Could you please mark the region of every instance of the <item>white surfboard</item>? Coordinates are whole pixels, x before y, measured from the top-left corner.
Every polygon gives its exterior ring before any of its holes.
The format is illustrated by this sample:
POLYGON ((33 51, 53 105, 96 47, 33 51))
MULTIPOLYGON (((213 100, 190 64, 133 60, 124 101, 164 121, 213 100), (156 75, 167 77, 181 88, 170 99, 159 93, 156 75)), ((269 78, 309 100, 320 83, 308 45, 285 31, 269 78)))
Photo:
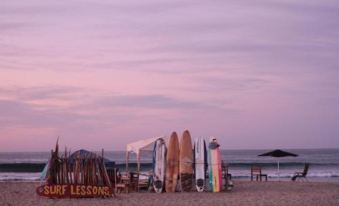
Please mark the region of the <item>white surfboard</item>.
POLYGON ((154 168, 153 179, 153 186, 156 193, 160 193, 163 191, 164 187, 166 171, 166 147, 164 139, 160 138, 155 142, 154 148, 153 161, 154 168))
POLYGON ((206 156, 205 142, 203 138, 197 138, 195 141, 194 145, 195 163, 195 180, 197 191, 200 192, 204 191, 205 183, 205 154, 206 156))

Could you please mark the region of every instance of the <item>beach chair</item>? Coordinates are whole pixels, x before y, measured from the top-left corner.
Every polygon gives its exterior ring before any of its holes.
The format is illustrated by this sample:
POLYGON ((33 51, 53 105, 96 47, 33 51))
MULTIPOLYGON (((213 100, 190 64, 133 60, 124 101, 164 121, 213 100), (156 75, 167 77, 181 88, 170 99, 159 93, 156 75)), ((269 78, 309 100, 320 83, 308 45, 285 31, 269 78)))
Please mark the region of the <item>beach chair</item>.
POLYGON ((139 175, 139 173, 137 172, 130 172, 130 185, 129 185, 131 190, 134 191, 138 191, 139 175))
POLYGON ((267 174, 263 174, 262 171, 261 167, 257 166, 252 166, 251 169, 251 181, 253 181, 253 177, 256 177, 256 181, 260 181, 258 180, 262 181, 262 177, 265 177, 265 181, 267 181, 267 174))
POLYGON ((227 179, 232 180, 232 174, 229 173, 228 168, 228 164, 225 164, 223 160, 222 160, 221 164, 222 168, 222 175, 224 179, 225 177, 225 181, 227 179))
POLYGON ((306 177, 308 172, 309 167, 309 163, 305 163, 304 168, 305 169, 301 172, 295 172, 292 178, 291 179, 292 181, 296 181, 298 177, 299 178, 302 178, 300 179, 308 181, 306 177))
POLYGON ((151 177, 152 177, 151 173, 143 174, 145 173, 140 173, 139 176, 138 187, 138 191, 140 191, 140 189, 145 189, 149 191, 150 190, 151 182, 151 177))
POLYGON ((132 191, 139 192, 141 188, 142 189, 149 189, 150 181, 149 176, 150 178, 150 175, 141 173, 139 172, 130 172, 130 178, 129 187, 131 190, 132 191))
POLYGON ((229 173, 228 169, 228 165, 224 163, 223 159, 221 163, 222 171, 222 176, 224 180, 224 188, 227 190, 231 190, 233 187, 232 176, 233 175, 229 173))
POLYGON ((115 176, 114 176, 115 178, 114 183, 115 181, 114 188, 116 193, 120 193, 121 191, 125 191, 127 194, 129 191, 129 187, 130 177, 127 175, 123 175, 117 170, 119 169, 115 169, 115 176))

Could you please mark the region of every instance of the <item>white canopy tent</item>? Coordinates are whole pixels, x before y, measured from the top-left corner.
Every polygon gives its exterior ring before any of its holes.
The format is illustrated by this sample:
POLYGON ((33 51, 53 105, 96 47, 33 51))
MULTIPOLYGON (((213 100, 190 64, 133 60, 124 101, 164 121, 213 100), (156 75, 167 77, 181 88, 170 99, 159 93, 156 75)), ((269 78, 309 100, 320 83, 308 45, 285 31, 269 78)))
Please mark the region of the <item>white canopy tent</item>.
POLYGON ((155 141, 159 139, 159 138, 163 138, 167 143, 167 138, 163 137, 165 136, 161 136, 159 137, 155 137, 147 139, 141 140, 127 144, 126 149, 126 171, 128 171, 129 158, 131 153, 135 153, 137 157, 137 170, 139 173, 140 169, 140 161, 141 151, 153 151, 155 141))

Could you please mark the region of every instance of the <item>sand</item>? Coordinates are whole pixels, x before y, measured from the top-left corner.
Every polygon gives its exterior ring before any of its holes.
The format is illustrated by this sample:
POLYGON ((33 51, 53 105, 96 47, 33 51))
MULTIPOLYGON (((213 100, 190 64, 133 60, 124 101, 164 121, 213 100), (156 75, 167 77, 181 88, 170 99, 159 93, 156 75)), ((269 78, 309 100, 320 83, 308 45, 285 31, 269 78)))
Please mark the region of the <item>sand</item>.
POLYGON ((111 198, 103 199, 99 198, 93 199, 52 199, 41 197, 35 194, 35 189, 38 185, 37 183, 13 182, 0 182, 0 206, 10 206, 23 205, 27 206, 48 205, 60 206, 73 205, 95 206, 114 205, 158 205, 162 206, 171 205, 203 205, 252 206, 273 206, 277 205, 282 206, 294 206, 298 205, 317 206, 339 206, 339 183, 302 182, 265 182, 235 181, 235 187, 233 191, 229 192, 213 193, 209 192, 199 193, 195 192, 185 193, 168 193, 158 194, 145 192, 141 193, 118 194, 116 198, 111 198))

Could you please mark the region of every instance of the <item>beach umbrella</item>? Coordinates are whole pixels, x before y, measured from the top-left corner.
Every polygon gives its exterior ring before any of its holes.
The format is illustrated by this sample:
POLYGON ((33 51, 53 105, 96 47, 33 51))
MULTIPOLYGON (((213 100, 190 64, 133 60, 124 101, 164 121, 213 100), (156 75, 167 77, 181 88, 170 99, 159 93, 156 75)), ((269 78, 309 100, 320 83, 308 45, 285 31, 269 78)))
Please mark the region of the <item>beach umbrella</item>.
MULTIPOLYGON (((83 159, 87 159, 96 158, 100 157, 100 156, 93 152, 92 152, 82 149, 79 150, 74 152, 70 155, 68 159, 69 161, 69 163, 74 164, 77 158, 83 159)), ((106 162, 111 162, 111 161, 105 158, 103 158, 103 160, 106 164, 106 162)))
MULTIPOLYGON (((296 157, 299 155, 292 153, 281 150, 277 149, 278 150, 275 150, 268 152, 258 155, 259 156, 267 156, 274 157, 278 158, 292 156, 292 157, 296 157)), ((280 170, 279 172, 280 168, 279 159, 277 159, 278 173, 278 180, 280 180, 280 170)))

